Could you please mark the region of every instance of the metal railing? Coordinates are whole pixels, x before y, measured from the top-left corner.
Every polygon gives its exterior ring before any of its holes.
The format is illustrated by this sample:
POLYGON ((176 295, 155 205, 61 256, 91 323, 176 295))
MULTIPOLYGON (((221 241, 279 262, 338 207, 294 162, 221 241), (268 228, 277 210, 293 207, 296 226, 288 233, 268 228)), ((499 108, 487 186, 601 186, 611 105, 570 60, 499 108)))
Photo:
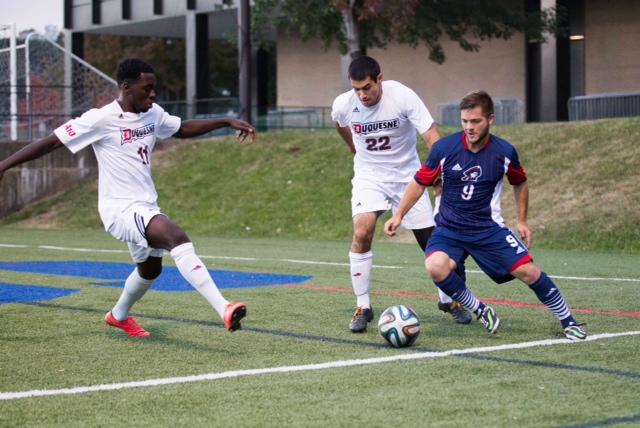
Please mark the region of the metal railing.
MULTIPOLYGON (((496 124, 513 124, 524 123, 526 119, 525 106, 521 100, 513 99, 494 99, 494 112, 496 124)), ((438 105, 438 116, 437 121, 440 125, 453 126, 460 126, 460 120, 459 102, 451 102, 438 105)))
POLYGON ((640 92, 636 93, 617 93, 599 94, 573 97, 568 100, 569 120, 573 121, 578 120, 587 120, 607 118, 640 116, 640 92))

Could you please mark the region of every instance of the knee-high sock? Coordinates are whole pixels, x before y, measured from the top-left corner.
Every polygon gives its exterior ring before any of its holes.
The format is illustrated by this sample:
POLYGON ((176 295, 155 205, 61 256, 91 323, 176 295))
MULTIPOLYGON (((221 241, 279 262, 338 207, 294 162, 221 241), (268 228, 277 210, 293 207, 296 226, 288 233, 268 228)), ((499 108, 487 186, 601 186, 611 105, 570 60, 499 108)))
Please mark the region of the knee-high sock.
MULTIPOLYGON (((451 303, 453 300, 450 296, 445 293, 439 288, 438 287, 439 300, 440 302, 445 303, 451 303)), ((463 282, 466 284, 466 271, 463 263, 462 265, 457 268, 455 272, 459 275, 463 282)))
POLYGON ((144 279, 139 274, 137 268, 133 270, 125 282, 124 288, 116 304, 111 311, 113 316, 116 320, 123 321, 127 319, 130 309, 146 292, 150 287, 153 281, 153 280, 144 279))
POLYGON ((364 253, 357 253, 349 252, 351 277, 353 290, 357 300, 357 306, 368 308, 370 307, 369 288, 369 280, 372 268, 373 255, 371 251, 364 253))
POLYGON ((530 286, 538 298, 560 321, 563 327, 563 328, 576 323, 575 319, 572 316, 567 304, 556 285, 553 282, 543 271, 538 280, 532 284, 530 286))
POLYGON ((192 243, 188 242, 180 245, 171 250, 171 254, 181 275, 202 295, 203 295, 216 311, 223 319, 224 311, 229 302, 221 294, 204 264, 196 254, 192 243))
POLYGON ((473 312, 478 313, 486 306, 477 299, 475 295, 467 288, 463 280, 457 272, 453 271, 442 281, 434 281, 438 288, 451 298, 457 301, 462 305, 473 312))

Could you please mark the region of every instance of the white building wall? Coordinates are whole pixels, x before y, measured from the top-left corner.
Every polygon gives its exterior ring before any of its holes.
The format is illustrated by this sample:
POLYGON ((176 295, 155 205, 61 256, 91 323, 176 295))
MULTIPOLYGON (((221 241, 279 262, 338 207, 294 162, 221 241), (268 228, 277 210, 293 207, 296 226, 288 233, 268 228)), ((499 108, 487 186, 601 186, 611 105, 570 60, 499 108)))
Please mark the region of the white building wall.
MULTIPOLYGON (((400 81, 413 89, 424 100, 435 117, 438 104, 457 101, 471 90, 484 89, 495 98, 514 98, 525 102, 525 56, 524 39, 522 35, 517 35, 509 41, 497 40, 483 42, 479 52, 465 52, 455 43, 448 41, 443 43, 447 58, 444 64, 438 65, 428 59, 428 51, 425 47, 416 49, 403 45, 391 45, 386 49, 370 49, 368 53, 380 62, 385 79, 400 81)), ((294 38, 281 36, 278 40, 278 77, 277 82, 279 106, 330 106, 333 100, 342 90, 340 84, 340 56, 336 49, 324 51, 319 41, 303 42, 294 38)))
POLYGON ((586 95, 592 94, 618 92, 640 92, 640 0, 615 0, 616 7, 612 7, 612 2, 605 0, 588 0, 585 12, 585 53, 586 95))

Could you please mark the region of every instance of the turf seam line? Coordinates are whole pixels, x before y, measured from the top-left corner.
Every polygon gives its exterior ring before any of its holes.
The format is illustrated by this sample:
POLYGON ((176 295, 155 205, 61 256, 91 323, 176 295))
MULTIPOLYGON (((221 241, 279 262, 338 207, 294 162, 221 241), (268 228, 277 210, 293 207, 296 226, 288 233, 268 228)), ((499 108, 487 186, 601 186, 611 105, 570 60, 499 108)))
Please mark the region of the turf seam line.
MULTIPOLYGON (((120 383, 104 384, 80 387, 0 393, 0 401, 16 400, 27 398, 80 394, 136 388, 190 383, 260 375, 290 373, 380 364, 401 361, 406 361, 455 356, 459 355, 495 352, 546 346, 580 344, 566 339, 547 339, 543 340, 515 343, 492 346, 433 352, 407 353, 384 357, 332 361, 323 363, 253 369, 235 370, 177 377, 153 379, 120 383)), ((585 342, 629 336, 640 335, 640 330, 615 333, 606 333, 589 336, 585 342)))

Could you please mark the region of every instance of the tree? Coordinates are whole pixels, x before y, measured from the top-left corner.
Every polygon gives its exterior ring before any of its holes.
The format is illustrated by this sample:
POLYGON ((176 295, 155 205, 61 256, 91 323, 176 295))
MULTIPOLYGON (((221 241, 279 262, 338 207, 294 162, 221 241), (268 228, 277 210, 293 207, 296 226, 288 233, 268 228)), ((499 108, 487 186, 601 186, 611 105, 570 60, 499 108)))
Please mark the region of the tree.
POLYGON ((255 0, 253 10, 254 29, 259 36, 272 25, 280 31, 297 34, 303 41, 314 38, 322 40, 325 49, 336 43, 341 53, 354 58, 363 53, 370 47, 384 47, 391 42, 410 45, 415 48, 424 43, 429 51, 429 59, 440 64, 447 59, 440 40, 445 37, 457 42, 461 48, 467 51, 477 51, 481 48, 478 42, 495 38, 508 39, 516 32, 523 32, 529 41, 543 41, 545 33, 561 31, 558 23, 562 17, 562 10, 548 9, 525 12, 524 1, 502 0, 308 0, 255 0))

